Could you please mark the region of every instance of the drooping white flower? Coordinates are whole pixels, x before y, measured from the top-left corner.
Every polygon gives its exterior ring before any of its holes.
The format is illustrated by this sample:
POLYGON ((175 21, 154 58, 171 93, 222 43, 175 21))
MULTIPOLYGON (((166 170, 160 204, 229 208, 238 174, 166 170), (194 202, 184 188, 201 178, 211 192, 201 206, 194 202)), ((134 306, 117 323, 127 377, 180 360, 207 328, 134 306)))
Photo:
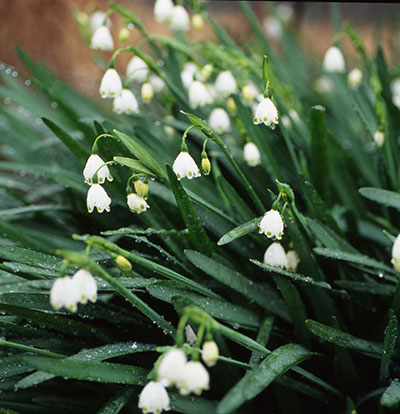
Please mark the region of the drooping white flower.
POLYGON ((195 13, 192 17, 192 25, 195 30, 200 31, 203 29, 204 23, 203 16, 199 13, 195 13))
POLYGON ((161 414, 163 410, 166 411, 170 410, 170 401, 169 396, 163 385, 158 382, 152 381, 146 384, 139 396, 139 400, 138 407, 145 413, 161 414))
POLYGON ((186 177, 189 179, 200 177, 201 175, 200 171, 196 163, 189 153, 182 150, 178 155, 173 164, 173 170, 176 175, 178 180, 186 177))
POLYGON ((261 162, 261 155, 259 150, 257 146, 252 142, 249 142, 245 144, 243 151, 243 155, 246 162, 249 166, 254 167, 260 164, 261 162))
POLYGON ((345 63, 343 55, 341 51, 338 47, 334 46, 331 46, 327 51, 324 57, 323 62, 323 68, 328 72, 332 72, 341 73, 345 72, 345 63))
POLYGON ((56 311, 64 307, 74 313, 77 309, 77 303, 79 302, 80 296, 78 288, 70 277, 66 276, 67 277, 61 277, 56 279, 51 289, 50 294, 50 304, 56 311))
POLYGON ((97 173, 97 179, 100 184, 104 183, 106 179, 111 182, 113 178, 107 166, 100 167, 105 164, 100 156, 96 154, 91 154, 88 159, 84 168, 83 173, 85 179, 85 183, 92 185, 93 183, 93 177, 97 170, 100 169, 97 173))
POLYGON ((288 269, 294 272, 296 272, 298 264, 299 264, 300 260, 299 256, 295 250, 289 250, 286 255, 287 257, 288 265, 288 269))
POLYGON ((329 77, 325 76, 321 76, 315 81, 314 85, 315 91, 321 94, 328 94, 332 93, 333 89, 333 83, 331 79, 329 77))
POLYGON ((180 380, 177 385, 181 394, 186 395, 193 393, 200 395, 203 390, 209 389, 209 374, 206 368, 198 361, 190 361, 185 364, 182 376, 180 380))
POLYGON ((244 99, 247 103, 250 103, 257 99, 261 101, 263 97, 260 93, 259 89, 257 87, 254 83, 250 81, 242 88, 242 95, 244 99))
POLYGON ((205 85, 199 81, 194 81, 190 84, 189 89, 188 95, 189 97, 189 101, 192 108, 196 108, 199 106, 203 106, 207 104, 212 103, 212 98, 209 91, 205 85))
POLYGON ((79 300, 82 304, 86 304, 88 300, 94 303, 97 299, 97 285, 95 279, 89 271, 83 269, 79 269, 74 275, 72 279, 79 292, 79 300))
POLYGON ((265 213, 259 225, 259 233, 264 234, 269 238, 275 237, 279 240, 282 238, 284 227, 283 221, 280 214, 277 210, 271 209, 265 213))
POLYGON ((392 248, 392 258, 391 262, 393 265, 396 271, 400 273, 400 233, 395 240, 395 241, 392 248))
POLYGON ((171 30, 182 31, 188 31, 190 28, 190 20, 189 15, 185 8, 181 5, 177 5, 173 8, 171 16, 169 20, 169 26, 171 30))
POLYGON ((103 99, 108 98, 114 98, 120 94, 122 90, 122 84, 121 79, 117 71, 113 68, 109 68, 105 73, 102 79, 100 87, 100 94, 103 99))
POLYGON ((237 92, 237 84, 235 79, 230 71, 223 71, 218 74, 218 75, 215 81, 214 86, 217 93, 217 94, 223 98, 227 97, 232 94, 236 92, 237 92))
POLYGON ((142 83, 146 81, 149 71, 148 67, 145 61, 140 58, 141 57, 135 56, 131 58, 131 59, 128 63, 126 70, 126 77, 130 80, 135 81, 139 83, 142 83))
POLYGON ((113 111, 117 113, 117 114, 121 114, 125 113, 126 114, 137 113, 139 109, 138 101, 132 91, 128 89, 123 89, 119 95, 114 99, 113 104, 113 111))
POLYGON ((266 250, 264 256, 264 263, 271 266, 283 268, 287 268, 288 266, 288 260, 284 249, 280 243, 278 242, 273 242, 266 250))
POLYGON ((185 89, 189 89, 189 88, 194 81, 193 74, 193 73, 184 70, 184 71, 181 72, 181 80, 183 85, 185 89))
POLYGON ((109 18, 107 17, 106 19, 106 15, 104 12, 100 11, 96 11, 91 15, 89 24, 91 32, 95 32, 100 26, 106 25, 108 28, 111 27, 111 22, 109 18))
POLYGON ((128 206, 131 211, 139 214, 145 211, 150 207, 144 199, 135 193, 131 193, 127 195, 127 202, 128 206))
POLYGON ((282 33, 283 31, 281 22, 276 17, 272 16, 268 16, 264 19, 263 24, 263 30, 266 35, 272 39, 278 40, 282 37, 282 33))
POLYGON ((149 81, 155 93, 159 93, 160 92, 164 89, 165 85, 164 81, 158 76, 156 75, 151 75, 149 81))
POLYGON ((293 19, 294 13, 293 7, 289 5, 281 3, 280 3, 276 6, 275 10, 276 14, 283 22, 288 23, 293 19))
POLYGON ((221 108, 214 108, 210 114, 208 121, 209 124, 211 128, 212 128, 219 133, 229 132, 231 128, 231 125, 229 116, 225 110, 221 108))
POLYGON ((154 7, 154 17, 157 22, 162 23, 168 23, 171 17, 174 6, 173 2, 170 0, 156 0, 154 7))
POLYGON ((171 349, 163 356, 158 366, 156 375, 158 380, 165 386, 171 386, 175 384, 181 380, 184 368, 185 368, 187 361, 186 355, 182 350, 178 349, 171 349))
POLYGON ((270 98, 264 98, 257 106, 254 116, 253 123, 257 125, 258 124, 263 123, 272 129, 275 129, 275 125, 279 122, 278 116, 278 112, 274 104, 270 98))
POLYGON ((207 341, 203 343, 202 352, 202 359, 206 365, 210 367, 215 365, 218 359, 219 355, 219 350, 217 345, 215 341, 207 341))
POLYGON ((114 48, 114 43, 109 28, 106 26, 99 26, 95 31, 92 36, 91 41, 91 48, 93 49, 107 51, 112 51, 114 48))
POLYGON ((102 213, 104 210, 109 213, 110 209, 111 199, 103 188, 100 184, 92 184, 88 190, 87 199, 87 208, 89 213, 92 213, 96 206, 98 213, 102 213))
POLYGON ((385 139, 385 135, 383 131, 376 131, 374 134, 373 138, 376 146, 377 147, 379 148, 383 146, 385 139))
POLYGON ((363 75, 362 71, 358 68, 354 68, 348 75, 348 78, 347 78, 349 86, 352 88, 358 88, 360 85, 362 81, 363 75))

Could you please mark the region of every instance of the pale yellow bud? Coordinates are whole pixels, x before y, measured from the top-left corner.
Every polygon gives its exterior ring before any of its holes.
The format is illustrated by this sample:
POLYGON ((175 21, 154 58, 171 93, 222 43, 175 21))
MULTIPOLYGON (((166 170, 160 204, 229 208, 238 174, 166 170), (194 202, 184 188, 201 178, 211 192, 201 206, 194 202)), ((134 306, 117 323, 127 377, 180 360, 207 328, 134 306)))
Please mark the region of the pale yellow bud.
POLYGON ((119 254, 115 260, 115 262, 118 267, 122 272, 127 273, 131 271, 132 269, 132 265, 129 260, 124 257, 120 255, 119 254))
POLYGON ((123 43, 127 41, 129 37, 130 33, 129 29, 126 27, 124 27, 120 30, 119 35, 119 39, 121 43, 123 43))
POLYGON ((202 352, 202 358, 206 365, 210 367, 215 365, 218 359, 219 355, 219 350, 217 345, 215 341, 207 341, 203 343, 202 352))
POLYGON ((143 84, 141 88, 141 94, 142 98, 145 103, 149 103, 152 99, 154 95, 154 93, 153 88, 149 82, 147 82, 143 84))
POLYGON ((207 65, 203 66, 200 72, 201 78, 204 80, 208 79, 209 77, 212 73, 214 69, 213 65, 209 64, 205 64, 207 65))
POLYGON ((209 159, 207 158, 202 158, 201 167, 204 174, 205 175, 209 175, 211 170, 211 164, 209 159))
POLYGON ((135 190, 138 196, 144 199, 146 199, 148 194, 149 189, 149 185, 141 180, 136 180, 134 183, 135 190))
POLYGON ((233 98, 231 97, 230 96, 227 100, 227 108, 230 114, 233 115, 235 114, 237 109, 236 104, 233 98))
POLYGON ((197 13, 192 16, 192 25, 194 29, 199 31, 203 29, 204 23, 202 15, 198 13, 197 13))
POLYGON ((250 103, 251 102, 254 100, 254 95, 252 90, 250 86, 249 85, 245 85, 242 89, 242 93, 244 100, 250 103))

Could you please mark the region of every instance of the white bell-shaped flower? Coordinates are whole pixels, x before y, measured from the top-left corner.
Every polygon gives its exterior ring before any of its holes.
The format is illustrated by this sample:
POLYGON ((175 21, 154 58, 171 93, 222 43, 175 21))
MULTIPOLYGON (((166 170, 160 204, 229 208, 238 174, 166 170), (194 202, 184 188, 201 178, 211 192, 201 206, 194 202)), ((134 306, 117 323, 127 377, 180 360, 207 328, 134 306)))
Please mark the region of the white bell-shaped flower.
POLYGON ((258 124, 263 123, 272 129, 275 129, 275 125, 278 124, 279 120, 278 116, 278 112, 274 104, 270 98, 264 98, 257 106, 255 112, 253 123, 257 125, 258 124))
POLYGON ((111 182, 113 178, 107 166, 103 166, 104 162, 100 156, 96 154, 91 154, 88 159, 84 168, 83 173, 85 179, 85 183, 92 185, 93 183, 93 177, 97 170, 97 177, 99 184, 103 184, 107 178, 111 182))
POLYGON ((202 359, 206 365, 210 367, 215 365, 218 359, 219 355, 219 349, 215 341, 211 340, 213 341, 207 341, 203 343, 202 352, 202 359))
POLYGON ((88 300, 94 303, 97 299, 97 285, 95 279, 89 271, 83 269, 79 269, 74 275, 72 279, 74 283, 77 287, 79 292, 79 300, 82 304, 86 304, 88 300))
POLYGON ((288 268, 288 260, 284 249, 280 243, 278 242, 273 242, 266 250, 264 256, 264 263, 271 266, 278 267, 285 269, 288 268))
POLYGON ((113 104, 113 111, 119 114, 126 114, 128 115, 132 113, 136 113, 139 111, 139 107, 138 102, 135 96, 131 90, 127 89, 123 89, 120 94, 114 99, 113 104))
POLYGON ((155 75, 151 75, 149 81, 155 93, 158 93, 162 91, 165 87, 165 83, 159 76, 155 75))
POLYGON ((107 17, 106 19, 106 15, 104 12, 100 11, 96 11, 91 15, 89 23, 89 26, 92 33, 96 31, 100 26, 106 25, 108 28, 111 27, 111 22, 109 18, 107 17))
POLYGON ((89 213, 92 213, 96 206, 98 213, 102 213, 104 210, 109 213, 110 209, 111 199, 103 188, 100 184, 94 184, 89 187, 87 198, 87 208, 89 213))
POLYGON ((131 211, 139 214, 145 211, 150 207, 144 199, 136 194, 137 193, 131 193, 127 195, 127 202, 128 206, 131 211))
POLYGON ((199 81, 193 81, 190 85, 188 94, 189 98, 189 102, 192 108, 197 108, 197 107, 212 103, 212 98, 210 92, 204 84, 199 81))
POLYGON ((343 55, 341 51, 338 47, 334 46, 331 46, 327 51, 325 55, 323 60, 323 64, 322 64, 325 71, 330 72, 342 73, 345 72, 345 61, 343 55))
POLYGON ((157 22, 162 23, 168 23, 172 15, 173 10, 174 6, 173 2, 170 0, 156 0, 154 7, 154 17, 157 22))
POLYGON ((215 81, 214 86, 217 93, 217 94, 223 98, 225 98, 234 93, 237 92, 237 84, 235 79, 230 71, 223 71, 218 74, 218 75, 215 81))
POLYGON ((383 146, 385 141, 385 135, 383 131, 376 131, 373 136, 374 142, 377 148, 379 148, 383 146))
POLYGON ((283 221, 279 212, 276 210, 271 209, 265 213, 259 225, 259 233, 263 233, 269 238, 275 237, 279 240, 282 238, 284 227, 283 221))
POLYGON ((102 79, 100 87, 100 94, 102 98, 114 98, 120 94, 122 90, 122 82, 120 77, 117 71, 113 68, 109 68, 105 73, 102 79))
POLYGON ((267 16, 263 21, 263 25, 262 25, 264 33, 269 37, 272 39, 279 40, 282 36, 283 31, 281 22, 276 17, 272 16, 267 16))
POLYGON ((131 59, 128 63, 126 70, 126 77, 130 80, 140 83, 142 83, 146 81, 149 71, 148 67, 145 61, 140 58, 141 57, 135 56, 131 58, 131 59))
POLYGON ((61 277, 56 279, 51 289, 50 294, 50 304, 55 310, 59 310, 63 307, 74 313, 77 309, 77 304, 80 298, 80 294, 78 288, 71 278, 66 276, 67 277, 61 277))
POLYGON ((211 128, 212 128, 219 133, 229 132, 231 128, 231 126, 230 119, 228 114, 224 109, 220 108, 214 108, 211 113, 209 117, 208 122, 211 128))
POLYGON ((349 86, 354 89, 359 87, 361 83, 363 78, 363 74, 361 70, 359 68, 355 68, 348 74, 348 78, 347 78, 349 86))
POLYGON ((94 49, 106 51, 112 51, 114 48, 114 43, 109 28, 106 26, 99 26, 95 31, 92 36, 91 41, 91 48, 94 49))
POLYGON ((157 380, 161 382, 164 386, 171 386, 177 383, 181 380, 184 368, 185 368, 187 361, 186 355, 182 350, 178 349, 171 349, 163 356, 157 368, 157 380))
POLYGON ((243 154, 245 161, 249 166, 254 167, 260 164, 261 162, 261 155, 259 150, 257 146, 252 142, 247 142, 249 143, 246 143, 243 149, 243 154))
POLYGON ((207 370, 200 361, 190 361, 184 366, 183 374, 181 379, 177 385, 181 394, 186 395, 193 393, 200 395, 203 390, 209 389, 209 374, 207 370))
POLYGON ((158 382, 152 381, 146 384, 139 396, 139 401, 138 406, 144 414, 149 413, 156 414, 160 414, 164 411, 170 410, 170 401, 169 396, 163 385, 158 382))
POLYGON ((190 28, 190 20, 189 15, 185 8, 184 7, 180 5, 176 5, 173 9, 169 21, 169 26, 171 30, 182 31, 188 31, 190 28))
POLYGON ((294 272, 296 272, 298 264, 300 263, 300 259, 299 256, 295 250, 289 250, 286 255, 287 257, 288 265, 288 269, 294 272))
POLYGON ((333 92, 334 86, 332 81, 329 77, 325 76, 320 76, 314 83, 314 87, 316 91, 317 92, 321 94, 329 94, 333 92))
POLYGON ((396 271, 400 273, 400 233, 395 240, 395 241, 392 248, 392 258, 391 262, 393 265, 396 271))
POLYGON ((178 180, 186 177, 189 179, 200 177, 201 175, 200 171, 196 163, 189 153, 184 151, 181 151, 175 160, 173 164, 173 170, 176 175, 178 180))
POLYGON ((185 89, 189 89, 191 85, 194 81, 194 77, 193 73, 184 70, 184 71, 181 72, 181 80, 183 85, 185 89))

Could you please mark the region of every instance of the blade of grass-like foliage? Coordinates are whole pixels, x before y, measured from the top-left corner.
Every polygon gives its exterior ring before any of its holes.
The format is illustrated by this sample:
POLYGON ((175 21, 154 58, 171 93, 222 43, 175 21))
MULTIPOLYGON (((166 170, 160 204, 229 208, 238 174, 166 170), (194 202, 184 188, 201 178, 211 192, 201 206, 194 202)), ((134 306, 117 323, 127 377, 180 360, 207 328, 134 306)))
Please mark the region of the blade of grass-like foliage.
POLYGON ((171 167, 167 164, 166 168, 170 185, 173 192, 182 218, 189 232, 190 239, 194 247, 206 255, 211 255, 214 249, 194 209, 181 183, 177 180, 176 176, 171 167))
MULTIPOLYGON (((155 349, 155 345, 142 344, 135 342, 126 342, 124 343, 119 343, 111 344, 86 350, 80 352, 65 359, 67 360, 80 361, 101 361, 138 352, 145 352, 155 349)), ((49 380, 55 377, 55 375, 47 372, 37 371, 25 377, 18 382, 14 387, 23 389, 28 388, 49 380)))
POLYGON ((390 408, 395 408, 400 402, 400 382, 397 378, 393 380, 389 386, 385 391, 382 396, 380 400, 380 404, 383 406, 390 408))
POLYGON ((185 414, 207 414, 214 413, 216 408, 216 402, 204 398, 194 397, 196 396, 185 397, 175 393, 169 393, 171 407, 174 411, 185 414))
POLYGON ((359 193, 364 197, 368 199, 376 202, 383 205, 396 208, 396 209, 400 209, 400 194, 395 192, 377 188, 368 187, 364 187, 359 189, 359 193))
POLYGON ((232 412, 247 401, 253 398, 261 392, 267 387, 279 376, 285 372, 313 355, 312 353, 299 345, 295 344, 287 344, 275 350, 263 361, 254 367, 249 374, 241 379, 224 397, 217 406, 217 414, 227 414, 232 412))
POLYGON ((388 378, 389 372, 389 367, 396 343, 397 338, 398 334, 398 320, 394 312, 389 314, 389 320, 384 333, 383 345, 379 375, 379 379, 382 383, 388 378))
POLYGON ((135 391, 135 389, 131 387, 127 387, 117 392, 111 399, 107 401, 99 411, 97 411, 97 414, 118 414, 129 402, 131 398, 135 391))
POLYGON ((328 147, 328 141, 327 128, 325 116, 326 111, 324 107, 319 105, 311 108, 310 120, 311 142, 311 160, 310 171, 313 183, 319 194, 324 198, 326 192, 329 187, 327 184, 329 178, 328 147))
POLYGON ((72 137, 65 131, 52 121, 46 118, 42 118, 42 120, 47 127, 57 136, 76 157, 83 163, 86 161, 90 154, 90 151, 72 137))
POLYGON ((361 292, 373 295, 377 295, 388 296, 392 297, 394 295, 396 288, 395 286, 386 284, 370 282, 362 282, 342 280, 334 281, 334 284, 345 289, 350 291, 361 292))
POLYGON ((217 244, 221 246, 227 244, 256 230, 260 221, 261 221, 262 217, 258 217, 251 220, 236 227, 225 234, 220 238, 217 244))
POLYGON ((166 178, 165 174, 158 162, 143 146, 132 137, 125 134, 117 130, 113 130, 113 131, 119 139, 135 157, 149 169, 154 172, 154 174, 162 179, 166 178))
POLYGON ((123 166, 129 167, 130 168, 136 172, 145 174, 151 176, 155 177, 155 176, 154 172, 149 169, 142 163, 136 160, 126 157, 124 157, 114 156, 113 159, 115 162, 123 166))
POLYGON ((263 308, 277 315, 286 320, 290 319, 284 303, 275 291, 274 291, 266 285, 261 285, 253 282, 237 272, 193 250, 187 250, 185 253, 191 263, 204 272, 227 286, 243 295, 248 299, 256 303, 263 308))
POLYGON ((56 359, 44 357, 24 356, 23 361, 33 368, 58 376, 81 380, 105 383, 144 385, 147 381, 147 377, 148 371, 142 368, 129 365, 92 361, 79 361, 67 359, 56 359))
POLYGON ((331 343, 360 352, 375 358, 380 356, 382 352, 382 346, 381 344, 358 338, 345 332, 320 323, 309 318, 305 323, 307 328, 315 335, 331 343))

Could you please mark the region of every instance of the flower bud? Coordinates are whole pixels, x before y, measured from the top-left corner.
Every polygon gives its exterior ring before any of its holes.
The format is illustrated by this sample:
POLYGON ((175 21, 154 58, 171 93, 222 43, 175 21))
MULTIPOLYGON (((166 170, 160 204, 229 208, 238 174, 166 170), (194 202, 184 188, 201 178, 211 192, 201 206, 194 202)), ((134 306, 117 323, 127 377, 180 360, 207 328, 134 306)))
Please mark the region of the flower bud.
POLYGON ((149 82, 147 82, 143 84, 141 88, 141 94, 142 98, 145 103, 149 103, 152 99, 154 95, 154 93, 153 88, 149 82))
POLYGON ((298 264, 299 264, 300 260, 299 256, 295 250, 289 250, 286 255, 287 257, 288 265, 288 269, 294 272, 296 272, 298 264))
POLYGON ((195 13, 192 17, 192 25, 194 29, 199 31, 203 29, 204 23, 202 15, 199 13, 195 13))
POLYGON ((207 341, 203 343, 202 352, 202 358, 205 364, 210 367, 215 365, 218 359, 219 355, 219 350, 217 345, 215 341, 207 341))
POLYGON ((119 41, 122 43, 126 42, 128 40, 130 33, 129 29, 127 27, 123 27, 119 32, 119 41))
POLYGON ((205 175, 209 175, 211 170, 211 165, 210 161, 208 157, 204 157, 206 158, 202 158, 201 167, 204 174, 205 175))
POLYGON ((385 139, 385 137, 384 132, 380 131, 376 131, 374 134, 373 138, 376 146, 377 147, 379 148, 383 146, 385 139))
POLYGON ((391 262, 393 265, 396 271, 400 273, 400 235, 398 235, 393 245, 392 250, 392 258, 391 262))
POLYGON ((81 11, 77 13, 76 12, 75 19, 76 21, 79 25, 84 26, 88 25, 89 21, 89 17, 87 13, 81 11))
POLYGON ((115 262, 117 266, 123 273, 127 273, 131 271, 132 269, 132 265, 129 260, 124 257, 120 255, 119 254, 115 260, 115 262))
POLYGON ((231 97, 229 97, 226 102, 227 108, 230 114, 232 115, 236 114, 236 110, 237 110, 236 104, 233 98, 231 97))
POLYGON ((343 55, 341 51, 338 47, 334 46, 333 46, 328 49, 328 50, 325 55, 323 61, 323 67, 326 72, 332 72, 341 73, 345 72, 345 63, 343 55))
POLYGON ((200 72, 201 79, 204 81, 205 80, 207 80, 212 73, 214 69, 213 65, 209 64, 205 64, 207 65, 203 66, 200 72))
POLYGON ((134 183, 135 190, 138 196, 144 199, 146 199, 148 194, 149 188, 149 186, 147 182, 143 182, 142 180, 136 180, 134 183))
POLYGON ((353 88, 358 88, 360 85, 362 81, 363 75, 362 71, 358 68, 354 68, 348 75, 348 78, 347 78, 349 86, 353 88))

